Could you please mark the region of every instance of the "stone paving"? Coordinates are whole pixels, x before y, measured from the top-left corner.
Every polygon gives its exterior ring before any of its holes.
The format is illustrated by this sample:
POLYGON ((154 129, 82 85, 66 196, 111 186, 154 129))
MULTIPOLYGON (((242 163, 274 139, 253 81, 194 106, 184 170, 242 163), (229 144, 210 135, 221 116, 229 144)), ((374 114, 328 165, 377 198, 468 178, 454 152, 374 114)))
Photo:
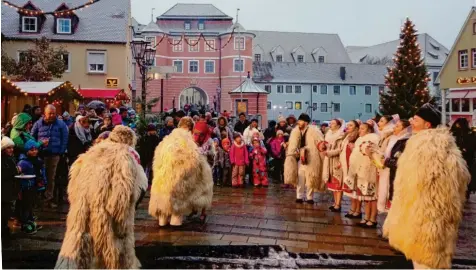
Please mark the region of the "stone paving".
MULTIPOLYGON (((344 215, 350 201, 344 200, 343 213, 333 213, 328 210, 331 200, 331 194, 316 194, 315 205, 299 204, 294 203, 295 190, 289 189, 284 190, 276 186, 272 186, 267 189, 263 188, 234 189, 226 187, 215 187, 213 209, 209 211, 205 224, 200 224, 198 218, 187 220, 181 228, 166 227, 161 229, 155 220, 147 214, 148 197, 140 204, 136 218, 136 246, 222 246, 251 245, 264 246, 279 245, 289 252, 302 253, 351 254, 380 255, 397 255, 386 242, 378 237, 384 217, 380 216, 378 229, 366 229, 355 226, 357 221, 346 219, 344 215)), ((60 249, 65 229, 65 220, 67 212, 67 205, 57 210, 36 211, 40 221, 37 222, 45 227, 35 235, 30 236, 17 233, 10 251, 43 250, 56 250, 60 249)), ((455 258, 462 259, 476 260, 476 236, 475 232, 476 212, 476 195, 465 206, 463 225, 461 225, 455 258)))

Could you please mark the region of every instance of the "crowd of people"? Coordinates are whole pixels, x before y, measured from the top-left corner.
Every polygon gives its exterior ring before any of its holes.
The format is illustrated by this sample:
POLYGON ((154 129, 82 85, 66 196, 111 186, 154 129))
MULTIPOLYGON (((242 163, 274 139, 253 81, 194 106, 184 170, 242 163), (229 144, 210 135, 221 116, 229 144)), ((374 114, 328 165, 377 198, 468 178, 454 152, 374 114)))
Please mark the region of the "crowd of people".
POLYGON ((330 190, 334 196, 329 211, 341 213, 343 197, 350 198, 351 206, 345 217, 360 220, 357 225, 364 228, 377 228, 377 214, 388 212, 382 237, 389 239, 390 244, 415 262, 415 267, 450 267, 464 200, 476 189, 474 180, 470 181, 470 170, 474 179, 476 136, 465 119, 459 119, 450 127, 439 127, 441 115, 431 104, 425 104, 412 119, 400 119, 398 115, 377 117, 366 121, 335 119, 318 127, 312 124, 309 115, 278 117, 277 121, 270 121, 266 130, 261 130, 258 119, 250 119, 242 112, 234 125, 229 124, 229 114, 224 113, 214 122, 214 112, 197 113, 175 110, 166 116, 161 127, 150 123, 143 134, 135 134, 135 113, 127 108, 89 110, 81 105, 73 118, 66 112, 58 116, 55 107, 50 104, 43 109, 26 107, 2 131, 2 244, 8 244, 9 236, 8 219, 13 217, 24 233, 33 234, 42 227, 36 224, 34 206, 40 204, 53 208, 67 200, 70 205, 65 240, 56 266, 91 267, 92 257, 85 260, 80 256, 92 256, 91 249, 109 228, 111 232, 102 254, 97 259, 96 266, 118 268, 139 266, 133 251, 133 220, 135 208, 148 188, 150 192, 149 214, 156 218, 160 226, 181 226, 184 218, 198 217, 203 222, 211 205, 214 185, 219 186, 266 188, 272 182, 284 189, 296 189, 296 203, 314 204, 315 193, 330 190), (92 208, 99 213, 95 225, 87 224, 92 208), (112 229, 108 216, 121 223, 120 229, 112 229), (129 262, 118 262, 115 256, 128 256, 129 262), (13 200, 16 208, 11 211, 13 200), (86 249, 82 254, 77 248, 86 249), (82 186, 83 181, 91 184, 82 186), (435 230, 425 230, 430 226, 435 230))

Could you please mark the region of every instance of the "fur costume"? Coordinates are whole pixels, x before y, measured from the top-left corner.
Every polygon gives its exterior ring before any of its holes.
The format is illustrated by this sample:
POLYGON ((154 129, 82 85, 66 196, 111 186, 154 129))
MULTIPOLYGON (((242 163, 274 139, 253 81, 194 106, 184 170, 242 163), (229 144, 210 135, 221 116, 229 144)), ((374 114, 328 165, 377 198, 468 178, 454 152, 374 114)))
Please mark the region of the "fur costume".
POLYGON ((213 195, 213 179, 211 169, 206 157, 200 154, 198 147, 194 141, 191 132, 181 128, 173 129, 171 134, 164 139, 155 150, 153 166, 153 173, 154 177, 151 190, 151 195, 149 207, 149 214, 159 219, 160 215, 165 216, 169 216, 173 215, 180 216, 188 214, 194 210, 199 211, 210 207, 213 195))
POLYGON ((142 191, 147 189, 147 178, 138 160, 138 156, 133 147, 136 141, 134 132, 129 128, 122 126, 116 126, 108 139, 90 148, 88 152, 81 154, 73 164, 70 171, 70 181, 68 187, 68 192, 70 207, 66 223, 67 229, 55 268, 60 269, 106 268, 113 269, 123 268, 135 269, 140 267, 140 263, 136 257, 135 252, 134 223, 136 202, 142 191))
POLYGON ((445 128, 424 130, 411 137, 407 142, 405 150, 399 159, 394 187, 394 194, 392 204, 383 228, 384 237, 388 237, 390 245, 404 253, 407 258, 431 268, 451 268, 451 262, 457 238, 459 224, 462 218, 466 189, 470 176, 460 152, 457 147, 454 139, 445 128))
POLYGON ((306 144, 304 148, 308 151, 307 160, 307 164, 302 164, 298 171, 298 161, 295 154, 300 149, 301 133, 299 127, 295 127, 290 134, 289 143, 286 153, 286 157, 284 167, 284 174, 285 184, 290 184, 297 187, 298 179, 298 175, 300 174, 304 176, 306 183, 306 187, 319 191, 325 191, 325 183, 322 179, 322 164, 323 158, 316 146, 317 143, 325 140, 321 132, 317 127, 308 124, 305 140, 306 144))

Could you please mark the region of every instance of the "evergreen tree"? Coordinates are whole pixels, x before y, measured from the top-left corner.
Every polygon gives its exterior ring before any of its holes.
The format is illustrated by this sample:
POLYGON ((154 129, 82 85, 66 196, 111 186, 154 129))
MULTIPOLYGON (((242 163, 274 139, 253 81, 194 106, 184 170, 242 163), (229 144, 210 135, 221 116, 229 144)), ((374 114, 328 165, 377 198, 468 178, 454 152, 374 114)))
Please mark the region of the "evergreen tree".
POLYGON ((386 92, 380 92, 380 110, 382 114, 387 115, 399 114, 400 118, 407 119, 414 116, 415 112, 424 104, 430 101, 429 90, 427 86, 430 79, 421 54, 421 50, 417 40, 417 36, 415 26, 410 19, 407 18, 401 30, 400 39, 400 44, 393 59, 394 63, 392 67, 388 67, 388 73, 385 78, 385 83, 388 89, 386 92))

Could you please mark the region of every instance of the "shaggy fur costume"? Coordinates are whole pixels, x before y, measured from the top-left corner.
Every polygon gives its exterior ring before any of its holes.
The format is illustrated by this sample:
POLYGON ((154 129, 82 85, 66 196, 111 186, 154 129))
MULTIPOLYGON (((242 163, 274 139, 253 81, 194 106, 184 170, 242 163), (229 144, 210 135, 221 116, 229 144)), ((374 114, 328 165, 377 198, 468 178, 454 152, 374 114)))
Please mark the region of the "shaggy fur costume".
POLYGON ((191 133, 184 129, 178 128, 165 138, 157 148, 154 155, 153 172, 154 177, 151 190, 151 195, 149 207, 149 214, 157 218, 162 214, 166 216, 175 215, 183 215, 188 214, 194 210, 199 211, 210 207, 213 195, 213 183, 212 172, 205 156, 200 154, 197 146, 192 137, 191 133))
POLYGON ((121 126, 115 128, 108 139, 94 146, 87 152, 79 156, 72 166, 70 172, 70 181, 68 187, 68 192, 70 207, 66 222, 67 228, 62 247, 55 268, 62 269, 106 268, 111 269, 127 268, 134 269, 139 268, 140 264, 135 254, 134 222, 136 202, 140 196, 142 190, 147 190, 147 178, 140 164, 137 159, 138 155, 133 149, 136 140, 133 131, 127 127, 121 126))
POLYGON ((325 183, 322 179, 322 167, 323 157, 319 152, 316 146, 316 142, 324 141, 324 137, 321 132, 317 127, 308 124, 308 129, 306 133, 305 141, 306 143, 305 148, 308 152, 307 161, 307 165, 301 165, 298 171, 298 161, 295 155, 296 151, 300 149, 301 132, 299 127, 295 127, 292 131, 290 135, 288 149, 287 147, 284 169, 284 174, 285 184, 289 184, 296 186, 298 182, 298 174, 302 174, 305 178, 307 188, 312 188, 317 191, 326 191, 325 183))
POLYGON ((451 268, 451 262, 457 238, 458 228, 461 220, 467 186, 470 176, 460 152, 457 147, 454 139, 445 128, 421 131, 408 140, 405 150, 399 159, 394 187, 394 195, 391 207, 383 228, 384 236, 388 237, 390 245, 404 253, 407 258, 431 268, 451 268))

